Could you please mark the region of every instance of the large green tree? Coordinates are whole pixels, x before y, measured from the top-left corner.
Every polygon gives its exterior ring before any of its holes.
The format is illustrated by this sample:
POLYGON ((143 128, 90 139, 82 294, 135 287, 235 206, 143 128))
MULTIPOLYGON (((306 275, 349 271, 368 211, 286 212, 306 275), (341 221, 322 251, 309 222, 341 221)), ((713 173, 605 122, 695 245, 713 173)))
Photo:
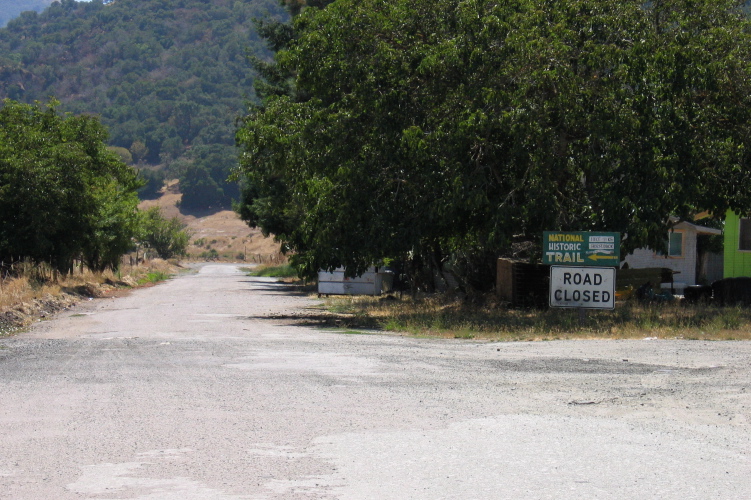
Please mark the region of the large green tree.
POLYGON ((117 266, 120 256, 130 248, 136 229, 138 199, 135 191, 141 186, 136 172, 106 147, 107 132, 97 119, 89 116, 66 116, 58 114, 55 101, 46 106, 26 104, 5 100, 0 108, 0 259, 7 262, 19 259, 50 262, 59 271, 71 271, 74 258, 82 258, 95 270, 117 266))
POLYGON ((294 92, 272 92, 245 120, 237 137, 244 150, 240 164, 249 181, 242 212, 246 219, 279 236, 305 273, 344 264, 353 273, 380 259, 405 257, 440 268, 450 260, 467 285, 473 282, 472 269, 482 271, 517 238, 537 241, 542 230, 609 230, 624 233, 624 252, 647 245, 660 249, 672 215, 687 219, 704 209, 721 215, 729 208, 746 214, 751 207, 751 171, 748 167, 751 132, 751 29, 739 2, 727 0, 658 0, 653 2, 613 0, 518 0, 507 2, 480 0, 396 0, 392 2, 340 0, 322 9, 302 9, 285 49, 277 52, 277 75, 291 75, 294 92))

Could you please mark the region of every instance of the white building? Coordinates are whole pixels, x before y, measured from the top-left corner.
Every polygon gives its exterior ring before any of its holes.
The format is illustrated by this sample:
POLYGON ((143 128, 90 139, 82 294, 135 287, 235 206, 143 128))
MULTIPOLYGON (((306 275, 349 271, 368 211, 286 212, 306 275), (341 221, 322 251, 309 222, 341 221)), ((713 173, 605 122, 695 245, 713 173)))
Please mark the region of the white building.
POLYGON ((699 263, 697 259, 697 235, 722 235, 722 230, 697 225, 687 222, 681 222, 676 224, 667 236, 668 244, 667 254, 660 253, 648 248, 635 249, 633 253, 626 256, 625 261, 629 268, 635 269, 648 268, 668 268, 674 271, 673 281, 676 292, 680 293, 685 286, 697 284, 697 269, 702 265, 709 281, 722 278, 722 256, 718 254, 717 259, 713 259, 713 255, 707 255, 708 262, 699 263))

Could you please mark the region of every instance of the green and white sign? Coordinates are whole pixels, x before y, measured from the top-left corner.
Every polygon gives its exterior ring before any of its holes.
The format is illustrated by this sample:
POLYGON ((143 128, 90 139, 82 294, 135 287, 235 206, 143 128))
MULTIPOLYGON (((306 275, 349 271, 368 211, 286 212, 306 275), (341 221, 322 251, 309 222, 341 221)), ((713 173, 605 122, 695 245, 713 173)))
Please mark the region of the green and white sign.
POLYGON ((620 266, 620 234, 616 232, 564 232, 544 231, 543 236, 543 264, 554 265, 589 266, 620 266))

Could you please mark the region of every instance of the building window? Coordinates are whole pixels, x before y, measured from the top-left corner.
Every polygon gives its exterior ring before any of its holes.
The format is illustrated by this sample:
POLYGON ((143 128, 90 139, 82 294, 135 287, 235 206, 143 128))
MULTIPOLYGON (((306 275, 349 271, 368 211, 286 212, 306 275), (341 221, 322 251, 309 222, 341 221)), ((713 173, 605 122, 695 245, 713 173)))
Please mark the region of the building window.
MULTIPOLYGON (((666 239, 667 256, 671 257, 683 257, 683 232, 672 231, 668 233, 667 241, 666 239)), ((656 251, 656 254, 662 256, 666 256, 666 254, 662 251, 656 251)))
POLYGON ((739 239, 739 250, 751 251, 751 218, 740 218, 739 239))
POLYGON ((684 233, 680 232, 673 231, 669 233, 668 242, 668 256, 673 257, 683 257, 683 234, 684 233))

